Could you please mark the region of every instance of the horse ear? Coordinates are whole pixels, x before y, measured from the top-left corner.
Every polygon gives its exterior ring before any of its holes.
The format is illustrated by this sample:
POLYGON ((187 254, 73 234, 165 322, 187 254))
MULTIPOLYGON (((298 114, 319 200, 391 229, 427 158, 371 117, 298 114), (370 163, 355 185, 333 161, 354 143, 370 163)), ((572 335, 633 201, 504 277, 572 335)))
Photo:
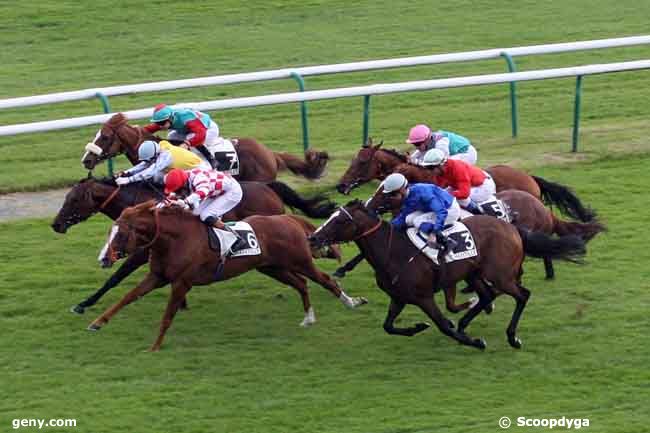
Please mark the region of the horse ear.
POLYGON ((365 143, 363 145, 362 143, 362 148, 368 148, 372 146, 373 145, 372 138, 373 137, 368 137, 365 143))
POLYGON ((87 179, 92 179, 93 175, 92 177, 92 170, 89 170, 87 176, 86 180, 87 179))
POLYGON ((384 141, 382 140, 379 144, 374 147, 375 149, 376 150, 377 150, 383 145, 384 141))

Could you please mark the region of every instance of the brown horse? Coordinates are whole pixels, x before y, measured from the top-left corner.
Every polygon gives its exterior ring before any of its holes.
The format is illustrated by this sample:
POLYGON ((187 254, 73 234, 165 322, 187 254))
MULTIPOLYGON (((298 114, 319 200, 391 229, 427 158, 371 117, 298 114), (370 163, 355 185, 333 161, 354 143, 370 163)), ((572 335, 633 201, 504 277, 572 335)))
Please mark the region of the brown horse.
POLYGON ((223 262, 219 251, 212 250, 209 245, 206 226, 196 217, 176 207, 155 209, 153 200, 125 210, 115 223, 118 229, 110 242, 109 249, 119 256, 132 253, 139 248, 148 248, 150 252, 150 271, 140 284, 90 324, 89 329, 98 330, 103 326, 123 307, 159 287, 171 283, 172 289, 168 304, 161 323, 159 335, 152 347, 152 351, 159 350, 165 334, 188 291, 194 286, 208 284, 229 279, 254 269, 296 289, 301 294, 305 315, 302 326, 307 326, 315 322, 314 310, 310 303, 306 277, 327 289, 347 306, 353 308, 368 302, 363 298, 350 298, 341 290, 333 279, 315 267, 306 235, 304 221, 296 215, 252 216, 245 219, 255 231, 261 255, 230 258, 223 262))
MULTIPOLYGON (((152 199, 162 199, 163 195, 154 185, 144 182, 131 184, 118 188, 113 179, 100 180, 90 178, 82 180, 69 191, 62 206, 52 224, 53 231, 65 234, 69 227, 84 221, 99 212, 104 214, 113 220, 117 219, 124 209, 152 199)), ((241 203, 222 217, 226 221, 237 221, 252 215, 277 215, 285 213, 285 204, 301 211, 311 218, 323 218, 329 216, 335 208, 335 204, 326 200, 324 196, 316 196, 312 198, 303 198, 298 193, 282 182, 275 181, 267 184, 256 182, 241 182, 243 197, 241 203)), ((70 309, 74 313, 83 314, 86 308, 95 304, 102 296, 141 266, 147 263, 149 255, 147 250, 139 250, 128 258, 112 276, 92 295, 70 309)), ((340 260, 340 253, 337 246, 324 252, 314 250, 314 255, 318 257, 323 256, 340 260)), ((306 235, 311 234, 316 228, 305 220, 306 235)))
MULTIPOLYGON (((565 221, 558 218, 538 200, 527 192, 512 189, 498 192, 495 196, 504 202, 510 210, 515 224, 531 231, 540 232, 550 235, 555 234, 559 236, 575 235, 587 242, 601 232, 605 230, 605 226, 595 220, 585 223, 565 221)), ((377 211, 378 213, 391 212, 395 215, 399 210, 399 203, 395 202, 392 196, 377 191, 368 203, 368 208, 377 211)), ((555 274, 551 257, 543 257, 546 275, 546 279, 553 279, 555 274)), ((345 265, 346 272, 349 266, 345 265)))
MULTIPOLYGON (((287 153, 280 153, 274 152, 252 138, 237 138, 236 147, 240 164, 240 171, 236 178, 241 181, 252 181, 269 182, 275 180, 279 171, 289 169, 292 173, 303 176, 309 179, 317 179, 323 174, 329 157, 326 152, 306 151, 304 160, 287 153)), ((127 119, 121 112, 113 116, 102 126, 93 143, 101 149, 101 154, 86 151, 82 159, 82 163, 86 169, 91 170, 100 162, 120 154, 124 153, 132 164, 136 164, 138 160, 137 150, 142 141, 149 139, 158 141, 161 139, 139 127, 128 125, 127 119)))
POLYGON ((384 325, 385 331, 390 334, 412 336, 429 327, 424 322, 408 328, 394 328, 394 321, 406 304, 416 305, 432 319, 441 332, 463 344, 482 349, 486 347, 485 340, 469 338, 464 331, 474 317, 491 303, 495 294, 506 293, 515 298, 516 306, 507 330, 508 341, 513 348, 521 348, 521 342, 516 334, 517 325, 531 293, 521 284, 522 266, 525 255, 542 256, 570 259, 585 253, 583 240, 571 235, 555 240, 542 233, 524 230, 495 218, 481 215, 468 218, 464 222, 471 233, 478 252, 478 256, 447 263, 440 259, 441 266, 436 266, 417 249, 404 234, 395 230, 357 200, 350 203, 333 214, 328 221, 311 236, 310 241, 315 247, 338 242, 354 241, 365 258, 373 268, 378 286, 389 295, 391 301, 384 325), (433 293, 441 288, 447 290, 461 280, 471 280, 479 295, 479 301, 461 319, 458 330, 453 329, 453 323, 444 317, 434 301, 433 293), (489 282, 490 288, 483 282, 489 282))
MULTIPOLYGON (((436 183, 429 170, 413 164, 409 164, 407 155, 398 151, 380 148, 383 144, 373 145, 370 139, 359 151, 337 185, 337 190, 343 194, 347 194, 356 187, 375 179, 383 180, 386 176, 399 170, 412 182, 436 183)), ((497 192, 509 189, 515 189, 525 191, 548 204, 557 206, 560 211, 571 217, 584 222, 591 221, 596 215, 589 209, 584 207, 576 195, 568 188, 562 185, 548 181, 539 177, 529 175, 521 171, 505 165, 495 165, 485 169, 492 177, 496 185, 497 192)))

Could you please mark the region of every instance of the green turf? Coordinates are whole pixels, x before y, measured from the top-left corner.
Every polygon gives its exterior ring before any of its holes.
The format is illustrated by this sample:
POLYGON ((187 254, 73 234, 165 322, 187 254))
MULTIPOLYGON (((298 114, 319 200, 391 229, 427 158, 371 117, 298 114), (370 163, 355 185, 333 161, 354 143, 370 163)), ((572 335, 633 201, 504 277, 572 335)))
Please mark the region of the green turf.
MULTIPOLYGON (((254 273, 219 285, 194 288, 189 297, 190 311, 179 313, 160 353, 144 353, 155 337, 169 288, 163 289, 126 308, 98 333, 87 332, 85 326, 138 280, 142 272, 128 280, 82 317, 68 313, 67 308, 87 295, 109 275, 94 261, 107 229, 106 217, 98 217, 72 228, 67 236, 55 235, 43 219, 0 225, 0 321, 3 361, 0 370, 4 398, 0 406, 0 425, 8 426, 13 418, 76 418, 80 431, 111 432, 118 430, 145 432, 175 431, 282 432, 292 431, 347 432, 496 432, 500 416, 590 418, 590 432, 643 432, 647 423, 648 380, 645 332, 649 284, 647 237, 638 220, 650 206, 646 190, 650 185, 645 172, 650 156, 639 159, 610 159, 571 168, 549 167, 538 169, 541 176, 574 186, 580 197, 597 209, 610 230, 590 243, 587 265, 557 264, 557 281, 545 282, 541 261, 526 262, 524 281, 533 293, 519 330, 525 347, 517 352, 506 344, 505 331, 514 303, 501 297, 492 316, 479 316, 468 332, 488 339, 487 352, 461 347, 432 329, 412 339, 389 336, 381 329, 388 300, 375 286, 371 271, 365 264, 343 281, 349 294, 369 297, 370 304, 357 311, 348 311, 323 289, 310 285, 319 322, 311 330, 297 327, 302 317, 299 297, 290 289, 254 273)), ((403 325, 423 320, 423 314, 409 306, 399 320, 403 325)), ((331 272, 336 264, 321 260, 318 265, 331 272)), ((349 246, 344 252, 349 258, 355 250, 349 246)))
MULTIPOLYGON (((369 268, 363 265, 343 282, 349 294, 367 296, 371 303, 358 311, 347 311, 325 291, 312 285, 312 298, 319 322, 308 331, 298 327, 302 314, 297 293, 257 274, 191 291, 189 312, 179 313, 160 354, 144 353, 155 337, 168 295, 168 287, 127 308, 97 335, 85 331, 85 326, 143 276, 134 275, 81 318, 66 311, 96 288, 110 275, 94 261, 107 230, 107 218, 99 217, 73 228, 67 236, 54 235, 45 219, 0 224, 0 431, 10 430, 14 418, 77 418, 77 429, 47 431, 131 432, 494 432, 500 416, 590 418, 592 432, 639 432, 648 430, 647 310, 650 305, 647 236, 643 223, 649 204, 647 119, 650 76, 647 71, 585 77, 580 153, 569 154, 575 79, 519 83, 520 138, 511 139, 507 86, 501 85, 372 97, 371 134, 399 148, 411 124, 424 122, 467 135, 478 145, 481 164, 509 162, 575 188, 581 198, 595 207, 610 230, 590 243, 587 266, 557 265, 557 282, 544 281, 541 261, 527 261, 524 281, 533 293, 519 330, 525 347, 517 353, 506 344, 505 331, 514 303, 501 297, 492 316, 481 315, 468 331, 489 341, 485 354, 461 347, 432 330, 411 339, 388 336, 381 328, 388 300, 376 287, 369 268)), ((342 2, 268 2, 44 1, 0 2, 0 29, 4 49, 0 65, 0 98, 122 84, 331 63, 646 34, 650 3, 629 0, 559 1, 342 2)), ((89 128, 0 138, 0 192, 42 189, 68 184, 86 175, 79 164, 83 146, 98 128, 89 128)), ((303 191, 332 188, 361 140, 362 98, 309 103, 311 143, 333 154, 328 175, 316 185, 283 175, 303 191)), ((255 136, 276 150, 300 151, 301 132, 297 104, 211 113, 225 134, 255 136)), ((501 72, 505 70, 504 61, 497 60, 308 78, 307 89, 501 72)), ((198 101, 296 90, 296 84, 289 80, 110 98, 114 111, 141 108, 160 102, 198 101)), ((650 46, 517 58, 520 70, 649 58, 650 46)), ((0 125, 100 113, 98 100, 0 111, 0 125)), ((420 312, 408 307, 399 320, 403 325, 424 319, 420 312)), ((320 267, 331 272, 337 264, 319 261, 320 267)), ((373 187, 367 186, 357 194, 366 198, 373 187)))

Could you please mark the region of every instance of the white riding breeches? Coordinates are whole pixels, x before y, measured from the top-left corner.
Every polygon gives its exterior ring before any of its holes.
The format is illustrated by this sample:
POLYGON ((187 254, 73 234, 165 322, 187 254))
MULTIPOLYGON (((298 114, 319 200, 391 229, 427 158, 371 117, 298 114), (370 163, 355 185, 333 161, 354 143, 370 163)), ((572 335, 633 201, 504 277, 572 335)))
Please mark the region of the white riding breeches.
MULTIPOLYGON (((206 132, 206 137, 203 145, 208 146, 212 145, 218 140, 220 132, 218 125, 212 120, 206 132)), ((194 133, 184 134, 181 133, 176 130, 170 130, 167 137, 170 140, 176 140, 180 141, 187 140, 191 139, 194 135, 194 133)))
POLYGON ((241 187, 238 182, 232 182, 232 189, 217 197, 213 198, 205 198, 197 208, 193 210, 194 215, 198 215, 203 222, 210 216, 220 218, 226 213, 238 205, 243 197, 243 193, 241 187))
POLYGON ((476 165, 477 159, 478 161, 477 152, 473 145, 469 145, 467 152, 463 153, 459 153, 449 157, 452 159, 462 160, 473 165, 476 165))
POLYGON ((486 177, 484 181, 481 185, 471 188, 470 192, 470 196, 466 199, 458 200, 461 206, 467 206, 471 200, 477 203, 480 203, 490 199, 496 194, 496 186, 492 178, 488 173, 484 172, 486 177))
MULTIPOLYGON (((408 214, 405 220, 407 226, 412 226, 419 230, 422 223, 429 222, 435 224, 436 220, 436 212, 428 212, 426 213, 419 211, 408 214)), ((459 220, 461 213, 461 209, 457 200, 455 198, 448 209, 448 214, 444 222, 445 226, 453 224, 455 221, 459 220)))

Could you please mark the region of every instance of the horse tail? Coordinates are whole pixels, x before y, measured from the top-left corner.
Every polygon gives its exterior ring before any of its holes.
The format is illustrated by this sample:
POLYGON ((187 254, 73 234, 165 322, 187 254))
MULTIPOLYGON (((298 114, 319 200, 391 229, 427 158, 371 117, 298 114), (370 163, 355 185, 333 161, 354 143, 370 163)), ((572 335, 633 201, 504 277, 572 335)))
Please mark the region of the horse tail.
POLYGON ((571 234, 559 237, 560 238, 554 238, 542 232, 536 231, 530 231, 520 226, 516 226, 522 240, 525 254, 532 257, 541 258, 559 259, 581 264, 581 259, 586 253, 586 241, 579 236, 571 234))
POLYGON ((573 235, 577 235, 586 242, 590 240, 599 233, 607 230, 606 226, 594 219, 590 222, 584 223, 565 221, 558 218, 554 215, 552 215, 553 223, 553 233, 555 233, 559 236, 573 235))
POLYGON ((558 207, 561 212, 569 216, 582 222, 589 222, 595 219, 596 215, 592 209, 584 207, 580 200, 571 189, 560 184, 548 181, 540 177, 535 176, 531 176, 537 183, 541 191, 541 196, 544 203, 548 205, 554 205, 558 207))
POLYGON ((278 181, 273 181, 266 184, 282 199, 285 204, 294 209, 298 209, 310 218, 325 218, 330 216, 337 206, 336 203, 329 201, 324 195, 320 194, 310 198, 302 198, 297 192, 287 185, 278 181))
POLYGON ((318 152, 311 150, 305 152, 304 160, 288 153, 274 153, 278 165, 278 169, 289 169, 292 173, 303 176, 312 180, 320 178, 324 173, 329 157, 328 152, 318 152))
MULTIPOLYGON (((317 249, 311 248, 312 256, 314 258, 327 258, 334 259, 341 263, 342 260, 342 256, 339 245, 333 244, 321 249, 317 249)), ((312 235, 317 228, 310 222, 296 215, 286 215, 290 218, 296 222, 304 231, 306 238, 312 235)))

